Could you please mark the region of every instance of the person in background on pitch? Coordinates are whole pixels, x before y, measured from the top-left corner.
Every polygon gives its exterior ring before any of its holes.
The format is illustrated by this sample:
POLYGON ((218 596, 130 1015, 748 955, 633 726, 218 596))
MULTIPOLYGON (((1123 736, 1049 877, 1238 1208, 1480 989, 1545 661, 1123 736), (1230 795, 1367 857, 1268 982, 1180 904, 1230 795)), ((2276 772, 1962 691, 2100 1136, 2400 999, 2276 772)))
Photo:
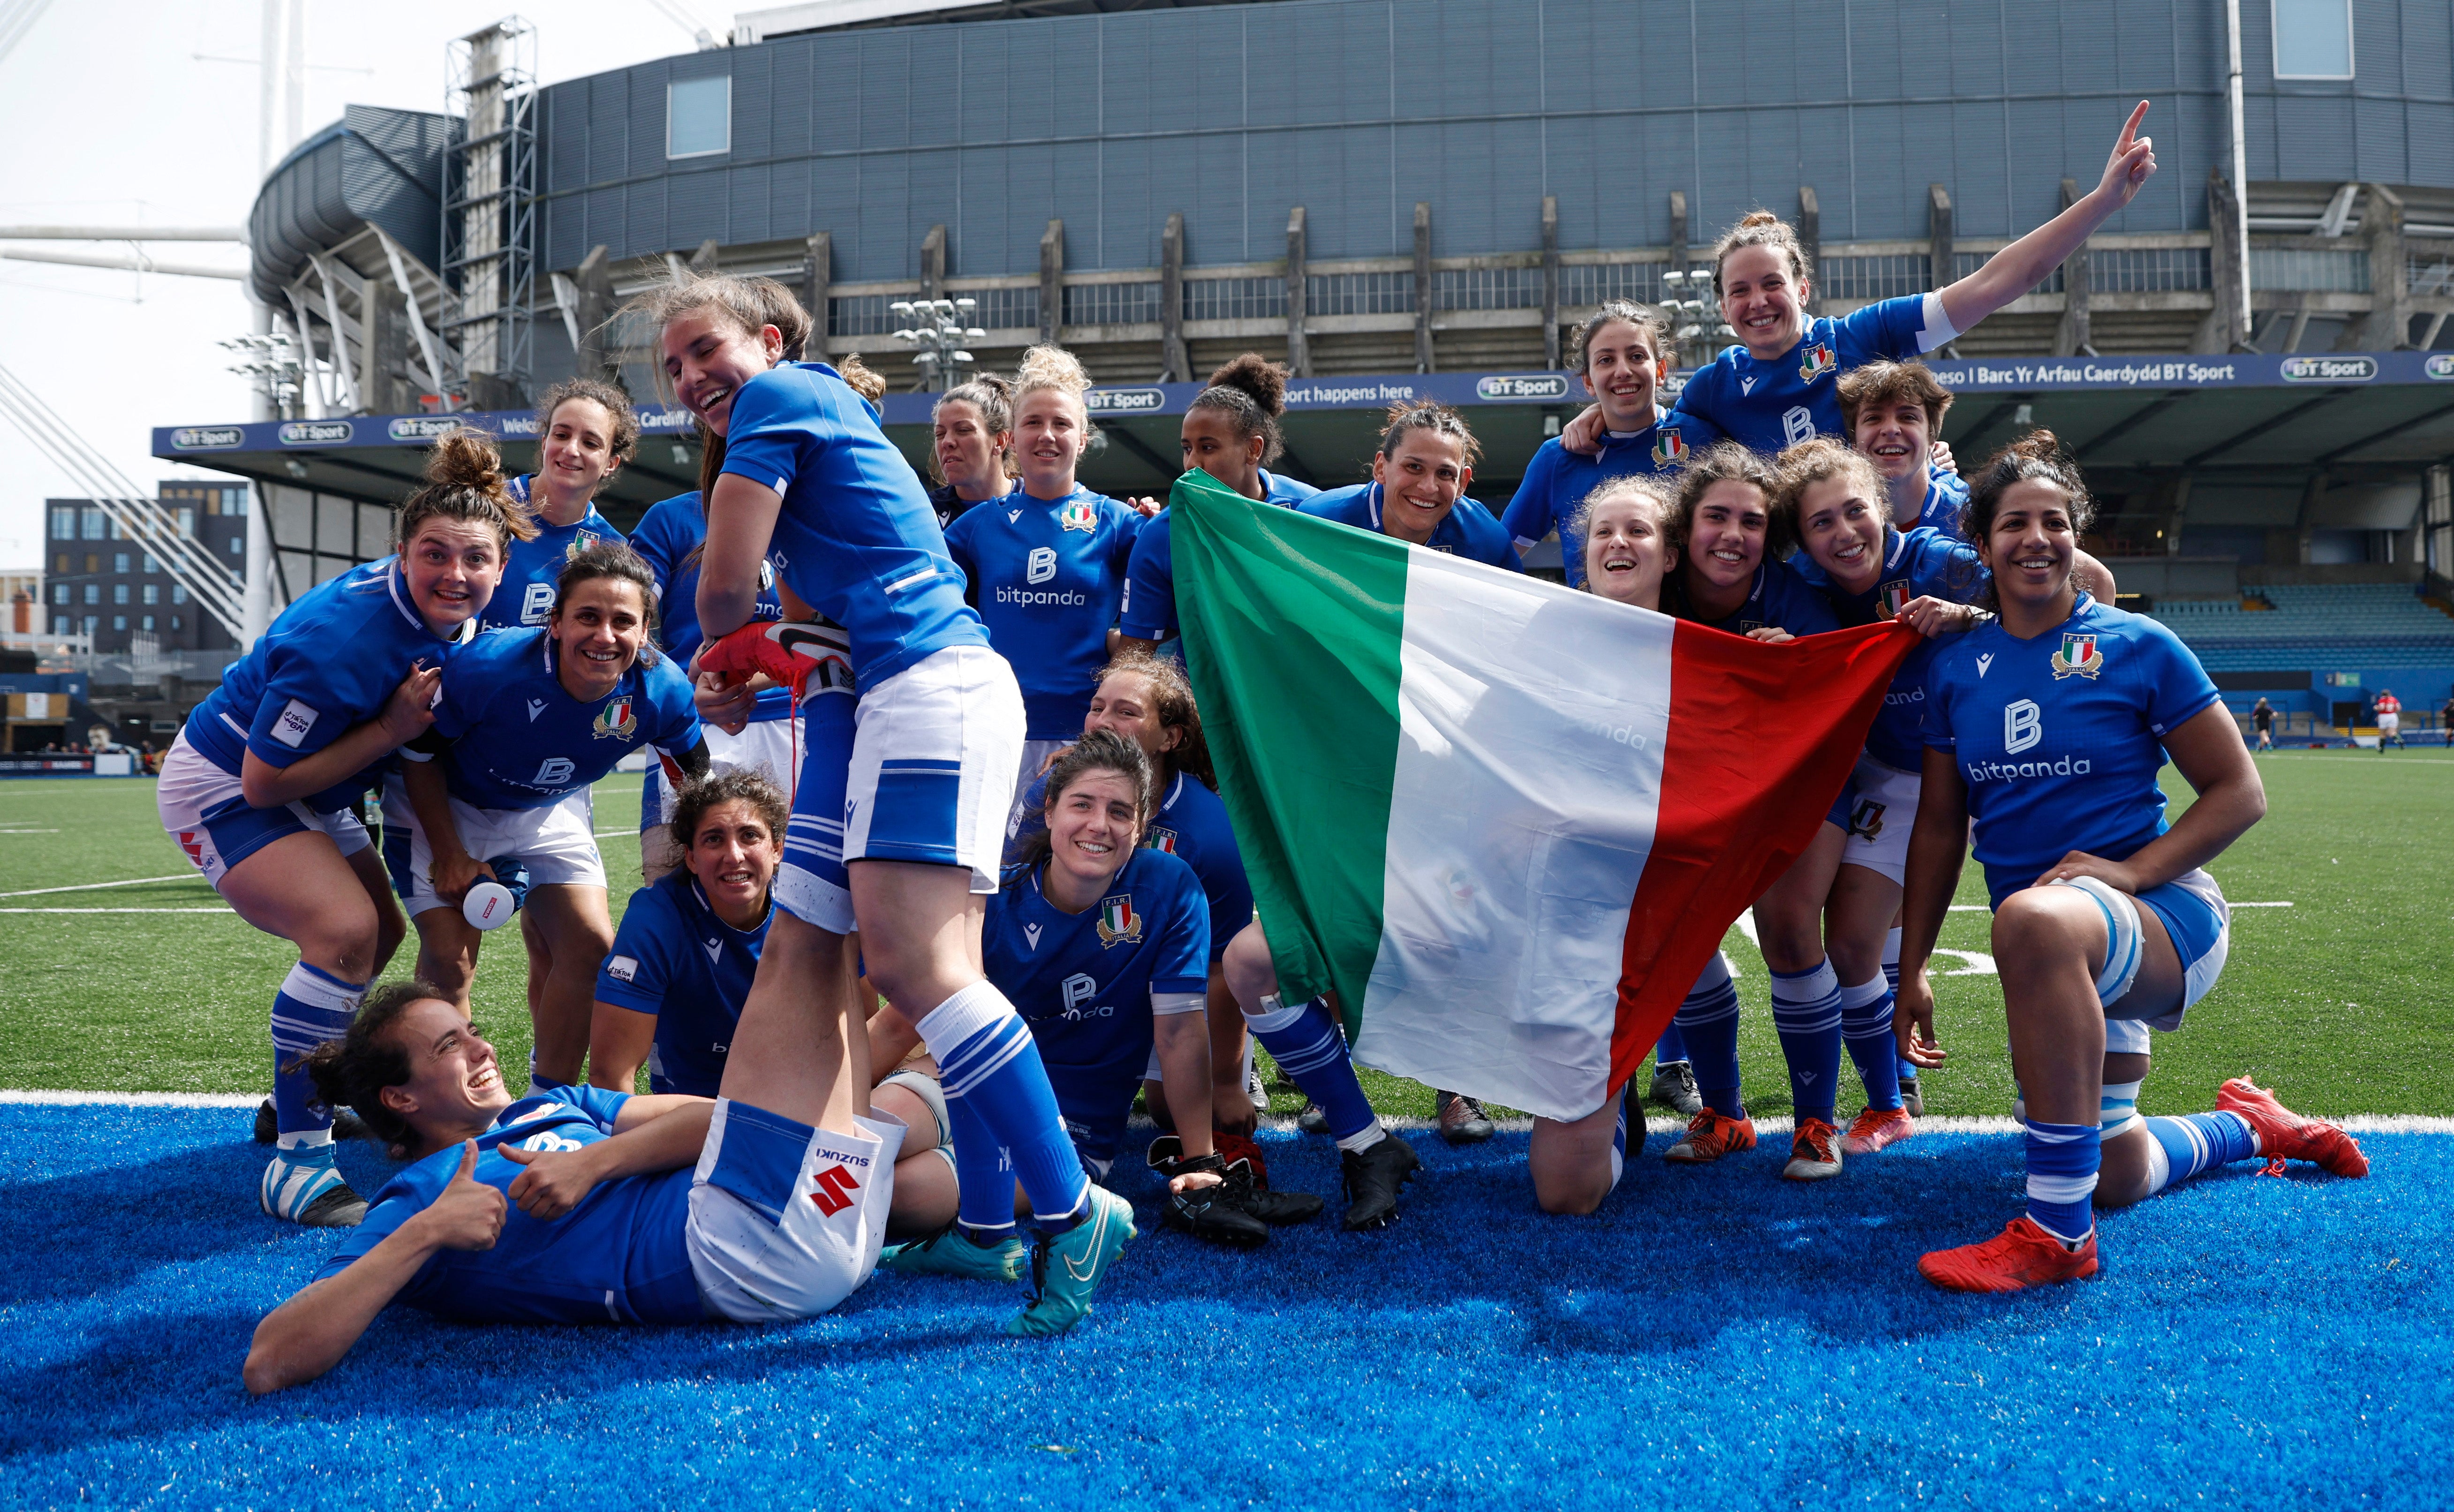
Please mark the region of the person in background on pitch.
POLYGON ((525 908, 552 954, 545 983, 529 1000, 534 1033, 532 1073, 555 1085, 579 1082, 589 1040, 592 988, 614 936, 604 867, 594 837, 590 787, 634 749, 654 750, 676 774, 700 775, 710 762, 690 683, 681 669, 651 645, 653 577, 643 562, 619 542, 593 542, 572 555, 559 574, 556 601, 546 626, 482 636, 446 666, 432 729, 403 750, 404 769, 386 793, 386 860, 420 936, 419 977, 466 1010, 482 934, 460 911, 469 888, 481 877, 501 881, 497 866, 516 860, 530 877, 525 908))
POLYGON ((998 374, 981 372, 937 399, 932 409, 933 472, 938 484, 927 493, 942 531, 975 505, 1006 496, 1014 489, 1014 383, 998 374))
POLYGON ((2387 741, 2391 740, 2398 749, 2405 748, 2400 733, 2400 701, 2389 689, 2380 689, 2373 705, 2379 733, 2378 748, 2382 753, 2387 741))
POLYGON ((2272 733, 2275 712, 2264 696, 2260 696, 2250 714, 2251 720, 2256 736, 2256 749, 2260 751, 2273 750, 2272 733))
MULTIPOLYGON (((1248 352, 1215 369, 1206 387, 1189 405, 1180 428, 1181 457, 1186 471, 1201 471, 1245 497, 1284 507, 1297 507, 1320 492, 1310 485, 1267 469, 1284 451, 1279 420, 1284 412, 1288 369, 1248 352)), ((1135 543, 1119 626, 1121 650, 1152 653, 1177 635, 1170 517, 1163 511, 1144 522, 1135 543)), ((1214 1028, 1218 1020, 1214 999, 1214 1028)))
MULTIPOLYGON (((912 1018, 938 1063, 949 1102, 965 1099, 1009 1153, 1034 1207, 1036 1296, 1008 1331, 1039 1337, 1065 1332, 1087 1314, 1098 1280, 1135 1232, 1129 1204, 1085 1180, 1027 1027, 980 969, 984 896, 994 891, 1024 732, 1023 703, 1012 670, 990 647, 918 479, 886 438, 870 402, 826 363, 791 363, 770 312, 794 303, 773 281, 716 275, 649 291, 632 308, 656 328, 665 380, 711 435, 701 473, 711 526, 698 594, 706 660, 726 636, 750 625, 761 560, 774 565, 783 590, 832 620, 857 700, 848 739, 809 747, 790 822, 825 847, 831 873, 797 899, 782 896, 744 1012, 745 1022, 771 998, 820 1022, 852 1022, 855 957, 883 998, 912 1018)), ((812 707, 853 701, 820 696, 812 707)))
POLYGON ((2366 1158, 2340 1128, 2295 1115, 2244 1077, 2222 1084, 2215 1113, 2143 1119, 2135 1106, 2148 1064, 2149 1030, 2179 1030, 2187 1010, 2215 986, 2227 958, 2229 907, 2205 867, 2265 814, 2263 787, 2232 718, 2195 655, 2161 623, 2100 604, 2074 582, 2074 554, 2094 512, 2082 475, 2049 433, 2036 431, 2003 450, 1973 479, 1967 532, 1991 573, 1999 616, 1941 648, 1925 678, 1923 778, 1906 870, 1903 973, 1896 1023, 1901 1052, 1927 1066, 1942 1063, 1926 965, 1956 887, 1971 832, 1984 872, 2026 1141, 2027 1209, 1993 1240, 1923 1255, 1918 1270, 1940 1289, 2000 1294, 2094 1275, 2100 1263, 2092 1208, 2120 1208, 2223 1163, 2256 1158, 2307 1159, 2339 1176, 2364 1176, 2366 1158), (2169 827, 2158 774, 2168 756, 2198 796, 2169 827))
POLYGON ((1093 380, 1072 354, 1054 347, 1034 347, 1024 353, 1015 380, 1013 403, 1016 487, 990 507, 968 510, 945 529, 945 547, 969 582, 968 595, 998 653, 1016 668, 1026 709, 1026 741, 1015 783, 1017 793, 1079 729, 1096 675, 1115 650, 1116 620, 1136 535, 1144 518, 1133 506, 1083 488, 1075 474, 1095 434, 1084 399, 1093 380))
MULTIPOLYGON (((684 837, 681 867, 634 894, 596 981, 590 1038, 590 1085, 611 1091, 633 1092, 644 1062, 652 1094, 714 1097, 719 1090, 774 911, 772 885, 781 859, 789 802, 762 772, 739 769, 680 783, 674 811, 674 832, 684 837)), ((955 1173, 944 1099, 935 1080, 915 1071, 897 1071, 871 1091, 871 1104, 903 1122, 909 1132, 896 1162, 888 1239, 940 1230, 956 1212, 955 1173)))
POLYGON ((1881 474, 1863 453, 1818 436, 1781 454, 1776 510, 1785 533, 1801 544, 1793 567, 1822 593, 1844 626, 1899 618, 1927 636, 1895 673, 1844 796, 1844 844, 1822 913, 1826 953, 1839 982, 1842 1042, 1859 1072, 1868 1101, 1840 1140, 1846 1156, 1871 1155, 1916 1133, 1915 1116, 1905 1104, 1916 1084, 1901 1084, 1892 1026, 1898 968, 1884 965, 1887 937, 1897 940, 1901 885, 1922 762, 1921 709, 1924 675, 1941 640, 1973 627, 1984 615, 1970 602, 1985 591, 1984 570, 1972 548, 1931 525, 1899 531, 1888 522, 1889 498, 1881 474))
POLYGON ((394 554, 325 581, 293 601, 192 712, 165 760, 156 798, 163 827, 230 906, 253 927, 293 943, 300 955, 272 998, 276 1149, 260 1182, 259 1204, 271 1216, 313 1226, 355 1224, 367 1208, 333 1166, 331 1117, 296 1058, 347 1028, 369 981, 397 940, 384 941, 374 894, 381 874, 364 828, 350 808, 367 769, 428 729, 443 662, 474 635, 512 543, 533 532, 527 508, 508 494, 498 454, 484 437, 463 431, 439 439, 427 461, 426 483, 404 501, 395 517, 394 554))

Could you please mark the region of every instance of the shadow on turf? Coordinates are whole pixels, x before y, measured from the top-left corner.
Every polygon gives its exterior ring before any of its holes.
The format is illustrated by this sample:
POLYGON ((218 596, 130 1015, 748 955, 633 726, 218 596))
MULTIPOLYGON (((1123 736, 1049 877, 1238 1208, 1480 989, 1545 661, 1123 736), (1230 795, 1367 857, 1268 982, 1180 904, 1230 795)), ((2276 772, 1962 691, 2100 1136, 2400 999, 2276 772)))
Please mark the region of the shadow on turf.
MULTIPOLYGON (((2059 1292, 2014 1300, 1939 1299, 1913 1271, 1920 1252, 1990 1235, 2018 1209, 2022 1146, 2010 1138, 1931 1137, 1853 1162, 1840 1179, 1806 1186, 1779 1179, 1784 1150, 1769 1146, 1700 1170, 1667 1167, 1657 1137, 1598 1215, 1579 1219, 1540 1215, 1523 1170, 1524 1136, 1458 1150, 1415 1136, 1426 1163, 1393 1228, 1360 1236, 1338 1231, 1336 1151, 1325 1140, 1267 1136, 1274 1185, 1330 1197, 1331 1213, 1251 1254, 1220 1252, 1157 1225, 1157 1186, 1126 1161, 1116 1183, 1135 1200, 1141 1231, 1099 1294, 1102 1315, 1191 1304, 1187 1325, 1210 1340, 1268 1336, 1277 1314, 1300 1311, 1366 1336, 1441 1314, 1450 1324, 1487 1309, 1514 1316, 1536 1352, 1655 1357, 1715 1349, 1724 1329, 1780 1325, 1837 1343, 1900 1340, 2000 1324, 2005 1308, 2061 1308, 2059 1292)), ((256 1318, 311 1277, 330 1238, 273 1225, 252 1208, 262 1150, 218 1135, 229 1115, 181 1112, 171 1120, 197 1139, 156 1159, 0 1188, 0 1253, 39 1259, 0 1272, 0 1303, 40 1313, 55 1302, 106 1310, 99 1325, 79 1318, 64 1353, 29 1348, 0 1380, 0 1447, 12 1454, 140 1430, 151 1435, 251 1410, 237 1376, 256 1318), (146 1195, 95 1213, 95 1193, 146 1195), (218 1304, 181 1312, 181 1297, 218 1304)), ((473 1328, 398 1313, 380 1320, 351 1359, 324 1381, 281 1395, 282 1412, 318 1418, 421 1413, 432 1403, 403 1381, 448 1381, 454 1395, 530 1390, 542 1379, 573 1396, 641 1382, 752 1381, 817 1357, 833 1367, 927 1368, 930 1356, 1053 1347, 1005 1340, 997 1330, 1019 1290, 882 1274, 835 1314, 786 1329, 696 1328, 621 1332, 653 1347, 607 1347, 607 1328, 473 1328)), ((344 1169, 371 1195, 388 1167, 371 1149, 344 1147, 344 1169)), ((0 1128, 22 1139, 79 1110, 0 1114, 0 1128)), ((2108 1220, 2108 1270, 2120 1264, 2119 1216, 2108 1220)))

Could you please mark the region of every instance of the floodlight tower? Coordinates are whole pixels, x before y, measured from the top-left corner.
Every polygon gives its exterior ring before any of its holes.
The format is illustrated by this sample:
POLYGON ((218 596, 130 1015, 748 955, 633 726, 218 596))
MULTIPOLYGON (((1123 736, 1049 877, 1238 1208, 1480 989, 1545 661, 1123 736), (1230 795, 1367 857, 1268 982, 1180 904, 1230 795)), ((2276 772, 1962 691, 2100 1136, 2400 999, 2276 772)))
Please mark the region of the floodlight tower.
POLYGON ((915 326, 895 331, 894 337, 915 349, 914 361, 920 373, 920 392, 943 392, 957 386, 962 377, 961 370, 976 361, 973 353, 962 346, 966 340, 985 337, 985 330, 968 324, 976 307, 973 297, 893 302, 889 311, 899 319, 914 321, 915 326))

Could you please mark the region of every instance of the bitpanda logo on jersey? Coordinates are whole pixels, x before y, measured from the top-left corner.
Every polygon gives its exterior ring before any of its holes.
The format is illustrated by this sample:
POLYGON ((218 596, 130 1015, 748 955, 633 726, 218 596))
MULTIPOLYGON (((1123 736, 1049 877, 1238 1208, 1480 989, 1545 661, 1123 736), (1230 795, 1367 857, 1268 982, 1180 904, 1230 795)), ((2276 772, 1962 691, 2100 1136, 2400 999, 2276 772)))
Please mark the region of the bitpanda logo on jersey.
POLYGON ((593 724, 592 738, 612 737, 626 741, 633 738, 637 728, 632 698, 626 695, 613 698, 600 712, 593 724))
POLYGON ((1098 522, 1097 512, 1089 502, 1076 499, 1065 505, 1059 514, 1059 524, 1064 531, 1095 532, 1098 522))
POLYGON ((2053 676, 2058 680, 2073 675, 2094 679, 2101 673, 2102 661, 2097 635, 2066 632, 2062 637, 2061 648, 2049 662, 2053 676))
POLYGON ((1800 373, 1801 380, 1810 384, 1834 370, 1838 364, 1831 347, 1825 343, 1819 342, 1806 347, 1802 353, 1800 373))
POLYGON ((1130 894, 1110 897, 1102 900, 1096 928, 1103 949, 1118 943, 1138 943, 1143 932, 1143 918, 1135 911, 1130 894))

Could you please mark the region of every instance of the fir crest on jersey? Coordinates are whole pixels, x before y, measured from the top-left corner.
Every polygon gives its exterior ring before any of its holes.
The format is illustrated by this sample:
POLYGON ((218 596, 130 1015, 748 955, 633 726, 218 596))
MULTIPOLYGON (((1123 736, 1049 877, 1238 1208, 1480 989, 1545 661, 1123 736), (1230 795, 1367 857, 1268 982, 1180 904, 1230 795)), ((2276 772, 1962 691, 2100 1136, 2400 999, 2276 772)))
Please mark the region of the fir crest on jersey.
POLYGON ((1878 590, 1878 604, 1885 618, 1897 617, 1912 596, 1911 582, 1904 578, 1881 583, 1878 590))
POLYGON ((1143 934, 1144 922, 1142 916, 1136 912, 1130 893, 1101 899, 1096 928, 1103 949, 1121 943, 1138 943, 1143 934))
POLYGON ((637 724, 631 696, 624 695, 612 698, 594 720, 593 738, 613 737, 627 742, 635 736, 637 724))
POLYGON ((1149 829, 1143 841, 1143 848, 1177 854, 1177 832, 1169 829, 1154 826, 1149 829))
POLYGON ((2061 648, 2051 659, 2050 666, 2056 681, 2074 675, 2093 679, 2100 675, 2103 662, 2097 635, 2092 633, 2066 633, 2062 635, 2061 648))
POLYGON ((1811 383, 1836 370, 1837 360, 1830 343, 1818 341, 1804 346, 1800 354, 1800 376, 1802 382, 1811 383))
POLYGON ((579 531, 566 548, 566 560, 575 560, 588 548, 604 538, 583 529, 579 531))
POLYGON ((1683 465, 1687 458, 1690 448, 1674 427, 1662 426, 1658 429, 1657 438, 1653 451, 1654 459, 1658 467, 1670 467, 1683 465))
POLYGON ((1088 500, 1076 498, 1068 502, 1059 513, 1059 523, 1062 530, 1088 533, 1095 532, 1099 522, 1098 511, 1088 500))

